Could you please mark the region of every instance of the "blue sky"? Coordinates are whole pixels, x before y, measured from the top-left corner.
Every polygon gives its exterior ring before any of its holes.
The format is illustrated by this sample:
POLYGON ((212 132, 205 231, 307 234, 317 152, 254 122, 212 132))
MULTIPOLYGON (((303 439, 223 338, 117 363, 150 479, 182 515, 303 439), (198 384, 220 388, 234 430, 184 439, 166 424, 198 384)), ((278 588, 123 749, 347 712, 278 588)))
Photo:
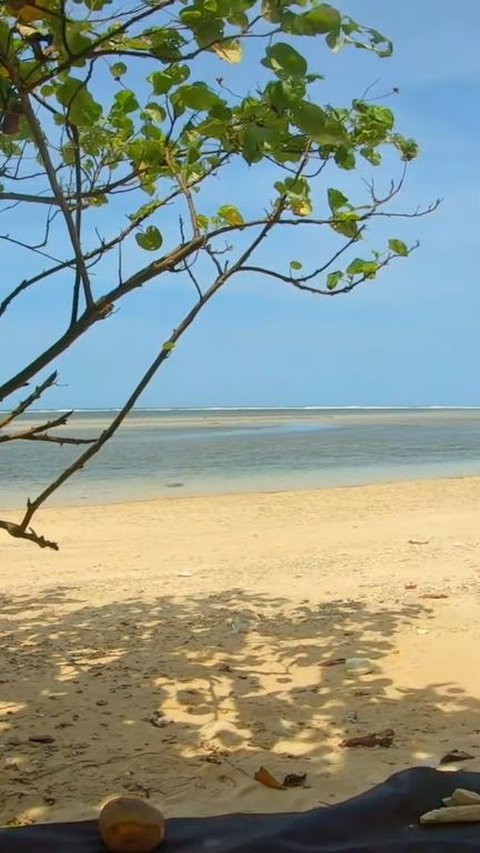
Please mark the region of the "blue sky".
MULTIPOLYGON (((400 130, 420 141, 423 155, 410 171, 407 186, 396 208, 411 209, 442 196, 443 204, 434 215, 417 221, 380 223, 374 245, 391 236, 421 240, 421 248, 407 261, 396 263, 376 282, 345 297, 324 299, 299 293, 271 280, 244 276, 227 289, 206 310, 143 397, 142 406, 317 405, 480 405, 479 365, 480 361, 480 294, 477 256, 480 226, 480 162, 477 153, 480 136, 480 52, 478 48, 480 5, 476 0, 458 0, 454 5, 431 0, 386 3, 382 0, 350 1, 337 6, 354 17, 392 36, 396 52, 391 60, 378 60, 363 51, 347 50, 332 56, 321 43, 310 42, 307 52, 312 70, 325 74, 325 102, 346 103, 379 78, 374 91, 382 92, 398 85, 400 92, 393 104, 400 130)), ((44 399, 49 406, 114 406, 121 402, 188 305, 192 293, 175 282, 164 287, 154 285, 126 301, 114 318, 95 329, 59 363, 62 385, 44 399)), ((0 342, 0 373, 6 376, 54 335, 62 319, 57 292, 47 287, 40 295, 11 311, 4 322, 0 342)), ((237 169, 233 186, 216 180, 210 199, 211 204, 234 200, 245 209, 264 203, 272 175, 237 169)), ((329 247, 328 238, 292 236, 287 245, 277 243, 271 250, 280 266, 292 258, 314 262, 329 247)), ((355 194, 360 190, 359 177, 339 174, 328 181, 355 194)), ((252 58, 242 70, 248 83, 255 82, 257 67, 252 58)), ((15 255, 2 247, 7 269, 14 267, 15 255)), ((2 270, 1 293, 9 284, 2 270)), ((390 170, 384 170, 384 182, 390 178, 390 170)))

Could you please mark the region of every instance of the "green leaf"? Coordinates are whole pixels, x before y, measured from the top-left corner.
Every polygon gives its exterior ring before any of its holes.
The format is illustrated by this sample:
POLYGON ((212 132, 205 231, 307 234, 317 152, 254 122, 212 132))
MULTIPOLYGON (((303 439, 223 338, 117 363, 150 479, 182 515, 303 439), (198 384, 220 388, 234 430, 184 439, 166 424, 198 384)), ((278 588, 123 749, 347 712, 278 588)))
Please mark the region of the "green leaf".
POLYGON ((296 126, 302 131, 308 134, 311 138, 315 139, 321 134, 326 122, 326 117, 324 111, 316 105, 306 101, 301 101, 297 106, 292 109, 292 118, 296 126))
POLYGON ((326 36, 325 40, 327 44, 334 53, 338 53, 344 45, 344 37, 342 31, 340 27, 338 27, 329 32, 326 36))
POLYGON ((348 133, 342 123, 338 121, 329 118, 326 121, 323 128, 318 133, 315 138, 321 145, 330 146, 344 145, 349 142, 349 138, 348 133))
POLYGON ((277 0, 262 0, 261 10, 264 18, 271 23, 279 23, 282 19, 282 4, 277 0))
POLYGON ((338 31, 341 25, 341 17, 339 12, 328 4, 319 4, 303 14, 296 15, 290 11, 286 11, 281 18, 281 27, 283 31, 302 36, 312 36, 320 34, 326 34, 334 31, 338 31))
POLYGON ((406 244, 402 241, 398 239, 391 238, 388 242, 389 249, 394 253, 399 256, 403 257, 407 257, 409 254, 409 250, 406 244))
POLYGON ((332 229, 336 232, 350 239, 360 236, 359 233, 358 219, 355 213, 349 213, 337 215, 335 219, 331 224, 332 229))
POLYGON ((345 146, 341 146, 336 150, 334 159, 336 164, 341 168, 345 170, 351 170, 355 169, 356 165, 356 160, 354 152, 350 149, 345 146))
POLYGON ((292 260, 294 261, 290 261, 290 268, 293 270, 300 270, 303 268, 303 264, 296 260, 292 260))
POLYGON ((125 63, 121 62, 117 62, 110 66, 110 71, 115 80, 119 80, 127 71, 127 67, 125 63))
POLYGON ((407 139, 398 134, 393 137, 393 145, 400 151, 402 161, 408 162, 416 158, 419 153, 419 147, 415 140, 411 138, 407 139))
POLYGON ((367 277, 373 277, 378 269, 378 264, 374 261, 369 261, 359 258, 355 258, 349 265, 346 270, 346 273, 351 276, 358 275, 363 275, 367 277))
POLYGON ((116 93, 114 99, 114 111, 124 114, 136 111, 138 109, 139 105, 134 93, 130 90, 125 89, 116 93))
POLYGON ((144 108, 141 113, 141 118, 145 120, 149 120, 155 122, 159 124, 163 122, 167 115, 165 109, 158 104, 154 102, 149 102, 144 108))
POLYGON ((83 25, 76 22, 67 22, 64 31, 62 30, 62 39, 69 57, 88 51, 92 44, 92 40, 85 35, 82 31, 84 27, 83 25))
POLYGON ((104 205, 108 204, 108 197, 104 194, 101 193, 91 197, 88 202, 89 206, 96 207, 100 207, 104 205))
POLYGON ((161 247, 163 240, 161 233, 155 226, 149 226, 146 230, 136 234, 135 238, 138 245, 145 250, 150 251, 156 251, 161 247))
POLYGON ((180 49, 186 41, 180 33, 172 29, 162 29, 154 30, 150 32, 151 45, 150 50, 160 61, 167 63, 179 60, 181 56, 180 49))
POLYGON ((210 218, 202 214, 201 214, 197 216, 197 223, 199 227, 202 231, 207 231, 210 223, 210 218))
POLYGON ((291 206, 292 212, 301 217, 308 216, 312 213, 312 206, 311 201, 307 198, 302 198, 292 201, 291 206))
POLYGON ((328 202, 331 210, 333 214, 336 214, 339 209, 347 207, 351 207, 347 197, 343 193, 338 190, 334 188, 329 188, 327 193, 328 197, 328 202))
POLYGON ((63 158, 65 164, 71 166, 75 164, 76 160, 76 148, 70 143, 68 143, 63 146, 62 150, 62 154, 63 158))
POLYGON ((262 129, 252 124, 247 127, 243 135, 242 154, 247 163, 251 164, 260 161, 263 155, 264 137, 262 129))
POLYGON ((262 60, 262 64, 275 72, 278 76, 297 77, 304 77, 307 72, 307 63, 303 56, 292 47, 285 43, 280 42, 266 49, 266 57, 262 60))
POLYGON ((151 74, 148 79, 152 86, 155 95, 161 95, 167 93, 174 85, 174 81, 169 73, 161 71, 158 71, 151 74))
POLYGON ((327 279, 327 289, 331 291, 335 290, 338 284, 342 280, 343 276, 343 272, 338 270, 332 272, 328 274, 327 279))
POLYGON ((226 222, 230 225, 235 226, 239 226, 244 224, 244 219, 242 215, 235 206, 231 205, 224 205, 218 209, 218 217, 226 222))
POLYGON ((360 154, 369 162, 375 166, 381 165, 382 159, 380 152, 371 146, 365 146, 360 149, 360 154))
POLYGON ((328 33, 339 28, 341 24, 341 17, 339 12, 328 4, 320 4, 301 16, 312 28, 312 34, 323 34, 328 33))
POLYGON ((111 0, 82 0, 87 8, 92 11, 99 11, 103 9, 103 7, 110 4, 111 0))
POLYGON ((102 114, 102 106, 94 100, 83 81, 73 77, 68 77, 63 84, 57 87, 56 94, 57 100, 66 108, 69 122, 76 126, 91 126, 95 124, 102 114))
POLYGON ((181 87, 176 91, 175 96, 183 106, 196 111, 204 111, 208 110, 213 106, 221 101, 217 94, 209 89, 205 83, 198 82, 191 85, 181 87))
POLYGON ((158 208, 158 203, 154 201, 146 204, 141 207, 133 214, 128 214, 128 219, 133 222, 139 221, 140 219, 144 219, 153 214, 158 208))
POLYGON ((370 115, 373 120, 379 123, 389 130, 393 128, 394 124, 394 117, 393 113, 390 109, 385 107, 374 106, 370 108, 370 115))

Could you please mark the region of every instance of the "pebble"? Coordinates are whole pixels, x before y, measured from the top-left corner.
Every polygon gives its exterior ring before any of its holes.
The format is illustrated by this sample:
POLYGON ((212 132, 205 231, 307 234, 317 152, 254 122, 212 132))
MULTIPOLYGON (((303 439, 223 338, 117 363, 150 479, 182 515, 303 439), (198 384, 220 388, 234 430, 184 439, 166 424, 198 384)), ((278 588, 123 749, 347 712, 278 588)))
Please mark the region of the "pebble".
POLYGON ((372 672, 374 667, 368 659, 364 658, 348 658, 345 663, 347 673, 350 675, 363 675, 368 674, 372 672))

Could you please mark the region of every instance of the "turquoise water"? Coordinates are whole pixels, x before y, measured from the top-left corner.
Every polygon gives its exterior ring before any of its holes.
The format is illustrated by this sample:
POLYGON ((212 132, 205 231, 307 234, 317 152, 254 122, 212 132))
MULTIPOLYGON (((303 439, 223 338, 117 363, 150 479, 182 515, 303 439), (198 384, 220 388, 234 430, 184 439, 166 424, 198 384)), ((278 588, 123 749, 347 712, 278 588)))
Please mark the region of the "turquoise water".
MULTIPOLYGON (((301 489, 418 478, 480 474, 480 409, 397 410, 377 409, 253 409, 249 410, 136 410, 116 436, 88 466, 59 491, 51 503, 76 504, 109 501, 116 502, 170 495, 301 489)), ((45 487, 54 476, 79 453, 79 449, 38 443, 14 442, 0 445, 0 507, 16 507, 45 487)), ((76 414, 65 433, 91 437, 102 431, 114 413, 106 411, 85 411, 76 414)), ((43 416, 38 412, 23 422, 37 420, 43 416)))

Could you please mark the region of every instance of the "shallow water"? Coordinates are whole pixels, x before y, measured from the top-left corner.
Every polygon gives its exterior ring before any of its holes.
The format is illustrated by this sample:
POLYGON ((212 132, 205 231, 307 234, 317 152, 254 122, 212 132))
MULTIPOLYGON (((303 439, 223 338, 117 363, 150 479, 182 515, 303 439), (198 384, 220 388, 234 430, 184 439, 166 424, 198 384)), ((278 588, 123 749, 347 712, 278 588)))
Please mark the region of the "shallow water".
MULTIPOLYGON (((252 410, 201 410, 165 411, 137 410, 115 437, 83 471, 76 474, 49 502, 70 504, 137 500, 164 495, 201 494, 241 491, 286 490, 443 476, 461 476, 480 473, 480 409, 397 410, 377 409, 284 409, 252 410)), ((82 449, 37 443, 15 442, 0 445, 0 506, 14 507, 24 504, 26 497, 33 497, 82 449)), ((92 438, 105 427, 114 413, 110 411, 78 412, 63 433, 92 438)), ((37 412, 23 424, 43 416, 37 412)))

